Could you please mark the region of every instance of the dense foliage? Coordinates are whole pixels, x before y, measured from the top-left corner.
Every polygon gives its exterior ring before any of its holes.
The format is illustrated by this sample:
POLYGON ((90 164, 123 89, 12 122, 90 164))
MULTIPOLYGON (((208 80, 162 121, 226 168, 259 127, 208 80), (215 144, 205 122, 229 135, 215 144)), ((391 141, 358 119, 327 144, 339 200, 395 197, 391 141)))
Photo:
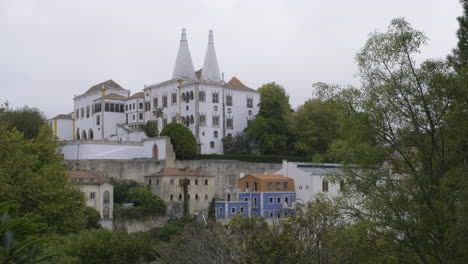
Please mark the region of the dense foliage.
POLYGON ((181 124, 175 123, 171 123, 166 125, 161 132, 160 136, 168 136, 171 138, 171 142, 173 146, 177 158, 182 159, 188 159, 194 157, 197 151, 196 140, 192 132, 188 128, 181 124))
POLYGON ((146 136, 149 138, 153 138, 157 136, 158 136, 159 132, 158 124, 157 121, 153 120, 148 120, 150 121, 147 121, 144 127, 144 131, 146 136))
POLYGON ((19 108, 15 110, 9 109, 8 103, 4 103, 1 107, 0 114, 0 122, 6 125, 10 128, 14 128, 23 134, 26 139, 31 139, 38 136, 40 129, 45 123, 45 118, 43 114, 36 108, 30 108, 26 106, 19 108))
POLYGON ((84 228, 86 224, 85 213, 85 199, 84 195, 77 186, 69 181, 64 168, 62 156, 56 150, 58 143, 52 135, 50 128, 46 125, 41 127, 37 136, 32 139, 24 139, 23 134, 14 129, 0 124, 0 201, 15 201, 20 204, 19 211, 20 215, 31 213, 41 216, 52 230, 59 233, 75 232, 84 228))
POLYGON ((457 47, 453 50, 453 54, 448 57, 449 61, 455 70, 461 74, 468 71, 467 67, 468 63, 468 0, 459 0, 463 8, 463 12, 462 16, 458 17, 457 19, 459 23, 459 29, 457 30, 457 34, 458 40, 457 47))

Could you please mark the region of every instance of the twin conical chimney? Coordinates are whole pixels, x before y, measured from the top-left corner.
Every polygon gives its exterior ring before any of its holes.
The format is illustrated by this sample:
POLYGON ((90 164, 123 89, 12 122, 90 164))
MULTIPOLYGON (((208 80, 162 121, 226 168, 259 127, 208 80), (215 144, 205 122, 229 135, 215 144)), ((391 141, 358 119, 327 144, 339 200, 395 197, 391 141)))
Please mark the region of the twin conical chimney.
MULTIPOLYGON (((196 79, 195 74, 194 68, 188 45, 186 34, 186 30, 182 29, 180 44, 177 56, 173 74, 173 79, 188 78, 192 79, 196 79)), ((201 75, 203 79, 216 82, 221 82, 221 78, 214 45, 213 35, 213 31, 210 29, 208 39, 208 45, 203 66, 201 75)))
POLYGON ((195 73, 193 64, 188 45, 185 28, 182 30, 180 43, 173 74, 173 79, 177 79, 186 78, 195 79, 195 73))
POLYGON ((214 45, 213 35, 213 31, 209 29, 208 45, 202 70, 202 75, 203 79, 216 82, 220 82, 221 78, 218 64, 214 45))

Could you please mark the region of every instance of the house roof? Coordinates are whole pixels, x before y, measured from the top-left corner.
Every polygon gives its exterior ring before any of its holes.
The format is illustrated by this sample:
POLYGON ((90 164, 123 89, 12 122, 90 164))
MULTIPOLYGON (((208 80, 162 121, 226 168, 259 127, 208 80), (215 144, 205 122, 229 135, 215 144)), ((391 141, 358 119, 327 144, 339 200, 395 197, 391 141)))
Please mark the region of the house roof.
POLYGON ((137 93, 136 93, 128 98, 125 99, 128 100, 138 98, 144 98, 144 92, 139 92, 137 93))
POLYGON ((97 181, 93 182, 86 182, 86 184, 91 184, 95 183, 100 184, 107 183, 108 181, 105 175, 102 173, 98 171, 90 171, 72 170, 66 170, 67 174, 68 174, 70 179, 94 179, 97 181))
POLYGON ((99 92, 103 89, 109 90, 126 91, 127 91, 114 81, 111 79, 106 81, 95 85, 88 89, 84 94, 84 95, 93 93, 98 92, 99 92))
POLYGON ((117 100, 121 100, 121 101, 129 99, 127 97, 117 94, 113 93, 109 93, 104 96, 97 99, 94 101, 104 99, 117 100))
POLYGON ((256 90, 246 86, 240 80, 235 77, 233 77, 224 85, 228 88, 241 90, 256 91, 256 90))
POLYGON ((249 174, 246 176, 251 176, 259 179, 268 180, 291 180, 293 179, 279 174, 249 174))
POLYGON ((70 114, 60 114, 56 116, 51 119, 59 119, 72 120, 72 115, 70 114))

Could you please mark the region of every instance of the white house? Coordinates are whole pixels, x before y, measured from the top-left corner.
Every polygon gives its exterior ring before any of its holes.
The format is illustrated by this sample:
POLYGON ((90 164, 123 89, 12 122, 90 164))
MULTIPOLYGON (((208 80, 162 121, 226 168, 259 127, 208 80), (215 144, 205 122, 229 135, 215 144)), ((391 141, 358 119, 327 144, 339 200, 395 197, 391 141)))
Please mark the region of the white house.
POLYGON ((101 215, 101 217, 105 224, 113 218, 113 187, 102 173, 97 171, 84 171, 75 170, 67 172, 71 181, 73 181, 79 184, 86 197, 86 202, 87 206, 95 208, 101 215))
POLYGON ((48 120, 47 120, 49 124, 52 129, 53 133, 54 136, 58 137, 59 140, 72 140, 73 138, 74 123, 73 119, 72 114, 60 114, 55 117, 48 120))
POLYGON ((281 174, 294 180, 297 201, 307 202, 313 200, 316 194, 321 193, 328 195, 330 197, 335 197, 339 195, 342 183, 331 183, 327 176, 341 173, 341 165, 332 163, 321 163, 299 162, 288 162, 283 159, 283 165, 281 170, 274 173, 277 174, 281 174))
MULTIPOLYGON (((145 123, 149 120, 157 120, 161 130, 167 123, 176 122, 186 125, 193 133, 197 141, 198 152, 202 154, 223 153, 222 139, 227 136, 233 136, 246 128, 249 121, 253 120, 259 109, 260 96, 259 92, 248 87, 235 77, 226 83, 220 73, 214 45, 213 32, 209 30, 208 45, 202 69, 195 72, 189 49, 185 29, 182 29, 181 39, 172 78, 156 84, 144 86, 143 91, 130 96, 130 91, 123 88, 112 80, 95 85, 82 94, 74 97, 74 111, 72 116, 71 127, 72 134, 59 137, 65 140, 96 140, 129 141, 140 141, 146 137, 142 131, 145 123), (155 117, 153 112, 157 110, 162 113, 159 117, 155 117)), ((52 126, 62 128, 53 121, 52 126)))

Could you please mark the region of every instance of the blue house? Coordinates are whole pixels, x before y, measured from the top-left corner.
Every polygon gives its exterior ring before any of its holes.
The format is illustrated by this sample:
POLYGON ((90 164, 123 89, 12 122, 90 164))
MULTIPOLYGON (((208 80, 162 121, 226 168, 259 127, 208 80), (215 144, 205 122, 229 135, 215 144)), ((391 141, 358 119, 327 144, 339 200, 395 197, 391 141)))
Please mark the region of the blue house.
POLYGON ((296 200, 296 196, 293 179, 277 174, 250 174, 238 180, 239 191, 226 194, 224 200, 215 202, 217 219, 226 219, 238 214, 249 217, 264 217, 268 219, 275 218, 282 218, 294 215, 294 204, 296 200))

